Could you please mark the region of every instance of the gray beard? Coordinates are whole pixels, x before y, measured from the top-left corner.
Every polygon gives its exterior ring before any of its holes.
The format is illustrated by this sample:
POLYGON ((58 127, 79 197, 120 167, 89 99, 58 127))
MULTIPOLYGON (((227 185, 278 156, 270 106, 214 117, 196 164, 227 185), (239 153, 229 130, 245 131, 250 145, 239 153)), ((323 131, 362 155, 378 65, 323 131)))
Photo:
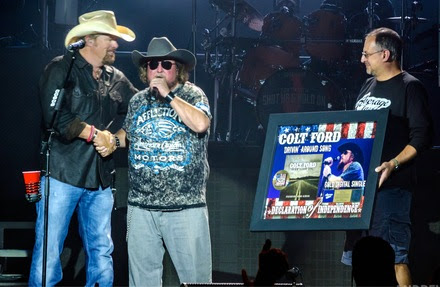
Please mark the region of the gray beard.
POLYGON ((105 65, 112 65, 114 63, 115 59, 115 58, 110 56, 107 54, 104 58, 102 62, 105 65))

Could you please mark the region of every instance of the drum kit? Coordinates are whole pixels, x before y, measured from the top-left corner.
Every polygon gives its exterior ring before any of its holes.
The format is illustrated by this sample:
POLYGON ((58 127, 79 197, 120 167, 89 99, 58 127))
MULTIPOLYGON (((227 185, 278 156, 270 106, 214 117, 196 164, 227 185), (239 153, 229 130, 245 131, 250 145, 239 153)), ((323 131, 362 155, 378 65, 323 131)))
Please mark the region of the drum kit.
MULTIPOLYGON (((340 110, 351 108, 361 84, 366 76, 360 61, 360 55, 364 36, 369 30, 378 27, 380 18, 375 12, 378 8, 377 0, 368 0, 365 10, 347 17, 337 5, 323 3, 319 9, 300 19, 285 6, 263 17, 257 10, 244 0, 210 0, 212 7, 225 13, 224 19, 219 19, 216 15, 216 26, 212 29, 205 29, 202 46, 205 50, 205 71, 214 76, 213 133, 214 139, 220 141, 247 141, 256 131, 264 132, 267 127, 269 115, 275 113, 340 110), (236 37, 236 23, 242 23, 252 30, 260 33, 259 38, 236 37)), ((391 27, 400 17, 388 17, 391 27)))

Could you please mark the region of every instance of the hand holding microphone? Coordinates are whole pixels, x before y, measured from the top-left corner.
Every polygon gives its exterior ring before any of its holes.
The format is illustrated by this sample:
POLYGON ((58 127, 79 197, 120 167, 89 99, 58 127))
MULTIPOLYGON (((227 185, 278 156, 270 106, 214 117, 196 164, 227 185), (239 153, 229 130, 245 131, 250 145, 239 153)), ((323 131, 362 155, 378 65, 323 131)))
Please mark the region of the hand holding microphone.
POLYGON ((333 159, 332 157, 328 157, 324 160, 323 164, 324 162, 324 165, 329 165, 330 167, 333 163, 333 159))
POLYGON ((157 98, 162 97, 166 97, 166 96, 170 91, 167 83, 165 78, 160 76, 157 76, 151 80, 150 83, 150 91, 151 95, 157 98))
POLYGON ((324 165, 328 165, 330 166, 332 165, 334 161, 338 161, 340 160, 340 156, 338 156, 334 158, 332 157, 328 157, 323 161, 324 165))

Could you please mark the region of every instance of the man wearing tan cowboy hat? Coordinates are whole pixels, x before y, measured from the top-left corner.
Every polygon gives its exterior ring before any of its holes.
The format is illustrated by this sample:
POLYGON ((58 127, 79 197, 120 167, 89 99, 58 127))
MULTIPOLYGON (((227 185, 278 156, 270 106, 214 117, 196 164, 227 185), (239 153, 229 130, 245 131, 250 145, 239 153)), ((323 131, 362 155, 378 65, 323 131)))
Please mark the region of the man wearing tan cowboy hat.
POLYGON ((113 263, 111 255, 113 248, 111 236, 111 215, 113 204, 113 197, 111 187, 114 165, 112 157, 103 158, 95 149, 95 145, 110 145, 113 139, 111 131, 116 132, 124 121, 130 99, 137 91, 122 72, 111 66, 115 60, 115 52, 118 47, 117 40, 121 38, 127 41, 134 41, 135 35, 129 28, 117 25, 114 13, 110 11, 95 11, 79 16, 79 23, 66 35, 65 46, 82 39, 84 48, 55 58, 47 65, 39 83, 39 91, 45 128, 54 130, 50 146, 50 196, 48 212, 47 262, 43 262, 45 176, 41 180, 41 190, 44 198, 37 203, 36 240, 34 248, 29 281, 29 286, 41 286, 43 282, 43 264, 46 264, 45 285, 53 286, 62 280, 62 268, 60 258, 72 214, 77 211, 80 233, 86 255, 86 286, 113 286, 113 263), (54 106, 61 89, 65 91, 57 114, 54 106))
MULTIPOLYGON (((201 89, 188 81, 190 71, 195 67, 196 58, 189 50, 176 49, 166 37, 152 38, 145 55, 134 50, 132 54, 133 63, 139 68, 141 79, 149 86, 131 99, 126 119, 121 130, 115 135, 118 146, 125 147, 127 138, 129 142, 129 189, 127 223, 127 236, 129 260, 129 282, 131 286, 161 286, 163 265, 162 264, 165 248, 169 253, 181 282, 211 282, 212 275, 211 248, 207 207, 206 202, 206 184, 209 174, 207 155, 207 148, 211 115, 207 97, 201 89)), ((103 147, 96 148, 105 156, 114 150, 103 147)))

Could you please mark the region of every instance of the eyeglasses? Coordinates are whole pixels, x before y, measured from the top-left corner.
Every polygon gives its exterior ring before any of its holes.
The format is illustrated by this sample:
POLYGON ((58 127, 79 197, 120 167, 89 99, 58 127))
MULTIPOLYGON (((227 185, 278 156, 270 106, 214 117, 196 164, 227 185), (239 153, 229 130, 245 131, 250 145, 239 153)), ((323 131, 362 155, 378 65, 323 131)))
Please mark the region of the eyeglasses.
POLYGON ((350 151, 348 150, 344 150, 346 151, 342 152, 343 155, 347 155, 350 151))
POLYGON ((368 59, 371 55, 373 55, 377 53, 383 52, 385 50, 381 49, 383 50, 379 50, 371 53, 364 52, 360 53, 363 54, 361 55, 368 59))
POLYGON ((168 70, 169 70, 173 67, 172 66, 176 64, 177 63, 173 63, 170 61, 161 61, 153 60, 148 62, 148 67, 152 70, 154 70, 158 68, 159 64, 160 63, 163 69, 168 70))

